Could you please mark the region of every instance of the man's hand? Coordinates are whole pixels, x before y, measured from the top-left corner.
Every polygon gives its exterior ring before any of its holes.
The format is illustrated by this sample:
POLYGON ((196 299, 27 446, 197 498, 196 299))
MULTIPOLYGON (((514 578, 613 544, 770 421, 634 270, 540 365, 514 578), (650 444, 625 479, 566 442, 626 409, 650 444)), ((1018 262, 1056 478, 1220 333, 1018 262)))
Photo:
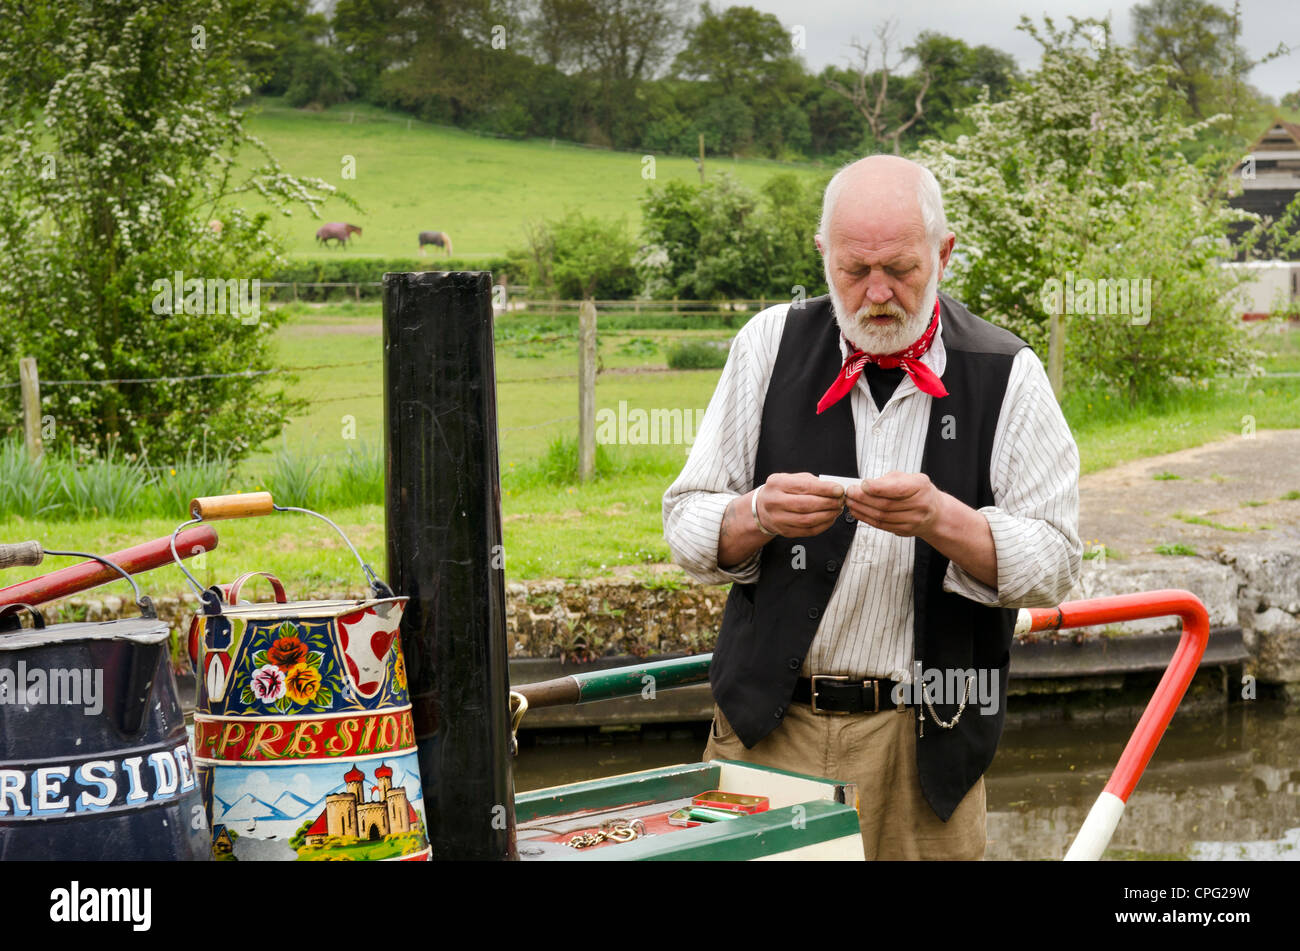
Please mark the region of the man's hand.
POLYGON ((988 521, 983 514, 937 488, 925 474, 890 472, 876 479, 864 480, 861 485, 848 488, 846 498, 847 509, 859 520, 874 527, 900 536, 921 538, 959 567, 995 591, 998 587, 998 571, 996 547, 988 521))
POLYGON ((770 531, 786 537, 804 537, 820 534, 831 526, 843 510, 845 489, 837 483, 820 480, 809 472, 795 474, 775 473, 769 476, 758 499, 758 513, 763 525, 770 531))
MULTIPOLYGON (((831 526, 844 508, 844 486, 821 480, 807 472, 798 474, 774 473, 769 476, 758 499, 757 510, 762 524, 769 532, 788 537, 803 537, 820 534, 831 526)), ((724 514, 719 536, 718 564, 724 568, 737 565, 745 561, 773 537, 765 534, 755 525, 751 509, 753 491, 733 499, 724 514)))
POLYGON ((925 536, 931 531, 939 517, 943 495, 925 474, 892 472, 875 479, 864 480, 859 486, 849 487, 846 498, 848 510, 859 520, 879 529, 904 537, 925 536))

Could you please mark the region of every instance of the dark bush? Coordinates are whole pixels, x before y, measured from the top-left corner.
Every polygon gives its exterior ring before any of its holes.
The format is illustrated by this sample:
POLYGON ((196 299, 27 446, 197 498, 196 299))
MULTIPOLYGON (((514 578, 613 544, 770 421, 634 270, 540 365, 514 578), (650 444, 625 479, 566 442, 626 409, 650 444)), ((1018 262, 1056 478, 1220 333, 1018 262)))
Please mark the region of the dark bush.
POLYGON ((676 344, 668 351, 668 366, 674 369, 712 369, 724 367, 727 356, 727 350, 711 343, 700 341, 690 341, 676 344))

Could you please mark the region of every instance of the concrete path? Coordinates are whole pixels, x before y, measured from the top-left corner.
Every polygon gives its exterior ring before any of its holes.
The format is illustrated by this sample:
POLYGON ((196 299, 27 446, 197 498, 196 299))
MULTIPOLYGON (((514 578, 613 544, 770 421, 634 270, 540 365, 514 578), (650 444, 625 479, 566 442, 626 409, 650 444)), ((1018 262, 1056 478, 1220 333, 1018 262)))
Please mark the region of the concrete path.
POLYGON ((1276 542, 1293 538, 1300 550, 1300 430, 1260 430, 1251 437, 1240 436, 1164 455, 1144 458, 1084 476, 1080 481, 1080 532, 1086 547, 1105 545, 1112 553, 1128 556, 1154 552, 1158 546, 1183 544, 1211 558, 1220 548, 1250 542, 1276 542))

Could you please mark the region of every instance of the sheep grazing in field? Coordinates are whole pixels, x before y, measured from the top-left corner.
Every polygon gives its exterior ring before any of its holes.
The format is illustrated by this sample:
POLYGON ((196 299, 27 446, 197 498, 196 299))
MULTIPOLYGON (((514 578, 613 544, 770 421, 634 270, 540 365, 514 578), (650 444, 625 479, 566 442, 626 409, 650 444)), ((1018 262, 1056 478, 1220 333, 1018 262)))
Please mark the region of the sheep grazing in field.
POLYGON ((451 238, 446 233, 439 231, 422 231, 419 235, 419 246, 420 254, 424 255, 424 249, 426 244, 430 244, 444 248, 448 256, 452 255, 453 251, 451 238))
POLYGON ((339 246, 345 246, 354 234, 359 236, 363 233, 361 228, 351 224, 340 222, 332 222, 324 225, 317 230, 316 237, 318 244, 327 244, 330 239, 338 240, 339 246))

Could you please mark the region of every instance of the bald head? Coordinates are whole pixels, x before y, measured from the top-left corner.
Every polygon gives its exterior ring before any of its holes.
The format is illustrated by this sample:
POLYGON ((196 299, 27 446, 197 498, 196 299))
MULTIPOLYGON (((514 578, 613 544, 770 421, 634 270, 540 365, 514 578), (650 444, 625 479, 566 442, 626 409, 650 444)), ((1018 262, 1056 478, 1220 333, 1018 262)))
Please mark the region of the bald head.
POLYGON ((841 169, 827 186, 816 243, 823 256, 827 285, 835 313, 846 338, 868 353, 890 354, 915 341, 928 325, 935 303, 937 287, 952 252, 954 237, 947 229, 938 183, 926 168, 901 157, 880 155, 864 158, 841 169))
POLYGON ((854 234, 886 222, 893 228, 910 232, 917 228, 928 244, 937 249, 946 237, 947 227, 939 185, 932 173, 922 165, 894 155, 876 155, 863 158, 840 169, 826 186, 818 232, 823 247, 834 242, 836 231, 854 234))

